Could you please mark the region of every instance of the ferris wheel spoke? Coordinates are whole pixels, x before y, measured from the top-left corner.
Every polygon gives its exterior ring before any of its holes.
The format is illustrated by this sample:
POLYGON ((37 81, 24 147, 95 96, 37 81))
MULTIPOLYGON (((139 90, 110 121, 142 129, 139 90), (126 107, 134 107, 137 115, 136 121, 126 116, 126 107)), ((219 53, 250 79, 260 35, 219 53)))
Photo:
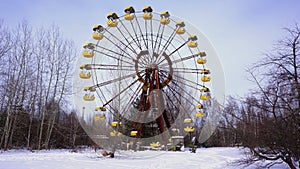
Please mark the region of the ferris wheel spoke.
POLYGON ((152 63, 149 55, 147 56, 149 57, 145 57, 145 64, 148 65, 150 64, 148 63, 152 63))
MULTIPOLYGON (((192 88, 196 90, 198 90, 200 89, 194 86, 200 86, 204 87, 204 86, 195 82, 189 81, 188 79, 182 78, 183 81, 185 81, 184 85, 192 88), (190 82, 194 85, 192 85, 188 83, 185 82, 190 82)), ((174 78, 171 80, 173 80, 179 83, 183 83, 183 82, 178 80, 174 78)), ((163 75, 166 77, 168 76, 163 75)), ((174 77, 174 74, 173 75, 174 77)))
MULTIPOLYGON (((168 55, 170 56, 172 55, 179 50, 189 42, 190 41, 187 41, 185 42, 177 48, 172 52, 168 55)), ((165 57, 162 61, 158 62, 158 64, 162 63, 165 59, 165 57)))
MULTIPOLYGON (((132 21, 130 21, 132 29, 135 35, 137 41, 139 45, 141 50, 142 50, 142 45, 140 41, 137 33, 135 29, 132 21)), ((134 39, 134 38, 133 37, 133 39, 134 39)))
MULTIPOLYGON (((121 31, 119 27, 117 27, 117 30, 121 33, 123 37, 131 48, 131 51, 136 54, 137 54, 137 52, 129 41, 127 37, 125 37, 124 33, 121 31)), ((126 45, 125 44, 125 46, 126 46, 126 45)))
MULTIPOLYGON (((152 51, 154 49, 153 42, 153 35, 154 37, 153 30, 153 23, 152 19, 150 20, 151 24, 151 35, 150 33, 151 39, 151 43, 152 51)), ((152 59, 154 58, 150 58, 152 59)), ((152 61, 154 60, 150 60, 152 61)))
POLYGON ((109 100, 104 104, 103 103, 103 107, 107 105, 111 102, 116 98, 120 96, 120 95, 126 91, 132 86, 140 80, 138 79, 133 82, 128 86, 121 91, 116 95, 109 100))
MULTIPOLYGON (((168 110, 174 113, 170 113, 173 121, 178 117, 180 110, 180 106, 177 105, 171 100, 175 100, 173 99, 169 96, 169 93, 165 92, 164 92, 169 101, 167 101, 167 104, 166 102, 168 108, 170 109, 168 110), (170 107, 170 103, 172 104, 173 108, 170 107), (174 107, 176 110, 177 111, 174 111, 174 107), (172 108, 173 110, 173 111, 171 110, 172 108)), ((176 96, 172 90, 171 92, 175 99, 179 104, 180 105, 181 105, 180 101, 179 100, 176 96)), ((184 111, 187 112, 189 111, 184 111)))
MULTIPOLYGON (((182 92, 186 94, 191 98, 198 103, 200 103, 199 100, 192 96, 189 92, 185 90, 179 85, 177 84, 180 83, 180 84, 184 86, 187 84, 181 81, 177 81, 178 83, 177 83, 173 81, 172 81, 177 87, 182 89, 182 92)), ((190 99, 183 97, 185 96, 181 96, 184 98, 188 100, 190 99)), ((166 77, 168 77, 164 74, 161 74, 166 77)))
POLYGON ((138 97, 138 91, 141 90, 142 83, 140 83, 135 90, 133 94, 128 101, 126 105, 125 103, 126 107, 124 109, 124 117, 129 111, 129 109, 132 104, 132 103, 134 100, 135 99, 138 97))
POLYGON ((121 65, 105 64, 89 64, 91 67, 91 69, 102 70, 115 70, 130 71, 135 71, 135 69, 130 69, 133 67, 131 66, 121 65))
MULTIPOLYGON (((154 52, 156 48, 156 46, 158 42, 157 42, 159 37, 161 26, 161 24, 159 24, 159 26, 156 36, 154 44, 154 48, 153 46, 152 50, 154 52)), ((153 40, 152 41, 153 43, 153 40)))
MULTIPOLYGON (((188 98, 183 95, 180 95, 180 98, 182 98, 192 106, 193 105, 197 104, 201 104, 199 100, 198 100, 194 97, 191 96, 188 91, 186 91, 182 88, 178 86, 184 94, 190 95, 188 96, 192 98, 190 98, 188 98), (191 102, 194 101, 196 103, 191 102), (190 100, 192 99, 192 101, 190 100)), ((180 93, 176 90, 172 89, 169 87, 169 89, 170 89, 177 93, 178 94, 180 93)), ((176 85, 179 85, 175 83, 173 83, 176 85)), ((185 104, 184 102, 183 104, 185 104)))
POLYGON ((102 70, 120 70, 131 71, 135 71, 135 69, 130 69, 133 67, 131 66, 122 65, 106 64, 88 64, 91 65, 91 69, 102 70))
POLYGON ((121 65, 107 64, 89 64, 92 66, 107 67, 121 67, 132 68, 132 66, 128 66, 124 65, 120 66, 121 65))
POLYGON ((147 68, 147 63, 146 63, 143 61, 139 61, 138 64, 139 66, 137 67, 143 68, 147 68))
POLYGON ((184 68, 176 67, 172 69, 179 70, 185 70, 196 71, 200 71, 204 69, 194 68, 184 68))
MULTIPOLYGON (((186 108, 187 107, 182 105, 187 103, 183 103, 183 100, 182 99, 178 99, 180 98, 182 98, 182 97, 180 93, 169 86, 167 84, 167 87, 171 92, 173 95, 173 96, 177 101, 179 103, 179 107, 181 107, 185 110, 183 112, 187 114, 188 115, 190 114, 187 112, 191 111, 186 109, 186 108), (176 96, 178 95, 179 97, 179 98, 176 96)), ((193 104, 187 99, 185 99, 185 101, 189 102, 192 106, 193 104)))
POLYGON ((137 53, 131 45, 131 42, 130 44, 127 38, 126 38, 122 32, 121 30, 120 32, 120 30, 117 26, 117 30, 119 30, 119 31, 127 42, 129 45, 127 45, 112 33, 107 29, 106 30, 107 34, 108 33, 113 37, 119 42, 129 49, 134 53, 137 54, 137 53), (127 47, 129 46, 132 48, 127 47))
POLYGON ((173 72, 174 72, 178 73, 176 72, 181 73, 188 73, 195 74, 199 74, 199 72, 197 71, 181 70, 173 70, 173 72))
POLYGON ((171 43, 175 37, 176 35, 176 28, 175 28, 172 33, 163 47, 163 48, 159 55, 160 55, 165 52, 168 47, 171 43))
MULTIPOLYGON (((135 73, 133 73, 131 74, 117 78, 111 80, 107 80, 109 81, 104 82, 94 85, 94 87, 100 87, 98 88, 105 86, 116 82, 121 81, 128 78, 133 77, 137 74, 135 73)), ((144 71, 141 71, 138 73, 142 73, 144 71)))
MULTIPOLYGON (((141 44, 136 41, 136 39, 135 39, 127 28, 122 21, 121 19, 120 21, 121 25, 123 26, 126 31, 130 36, 132 40, 133 40, 140 50, 142 50, 141 44)), ((137 36, 136 37, 137 39, 137 36)))
MULTIPOLYGON (((204 85, 197 83, 188 79, 182 77, 175 74, 172 75, 177 78, 192 84, 196 86, 206 87, 204 85)), ((195 87, 196 91, 197 90, 199 89, 195 87)), ((178 80, 177 80, 175 81, 180 81, 178 80)))
POLYGON ((143 32, 141 28, 140 24, 136 16, 135 15, 135 19, 136 21, 140 32, 145 45, 145 46, 147 49, 148 51, 148 46, 144 37, 143 32))
POLYGON ((161 58, 163 53, 165 52, 175 37, 176 35, 176 28, 175 28, 172 33, 169 37, 165 44, 164 45, 158 56, 155 61, 156 63, 157 59, 159 62, 161 58))
POLYGON ((119 71, 135 71, 135 69, 123 68, 125 69, 119 68, 95 68, 93 69, 102 70, 106 70, 119 71))
MULTIPOLYGON (((118 44, 114 43, 111 39, 106 37, 107 36, 104 36, 105 38, 106 39, 113 44, 113 45, 126 54, 128 55, 126 56, 132 59, 135 59, 133 58, 132 57, 129 53, 126 52, 128 51, 126 51, 119 46, 118 44)), ((121 55, 124 56, 126 55, 121 55)))
MULTIPOLYGON (((163 25, 162 31, 160 35, 157 49, 157 53, 159 53, 159 51, 163 37, 164 32, 165 28, 165 25, 163 25)), ((154 50, 155 52, 155 49, 154 50)))
POLYGON ((145 28, 146 36, 146 40, 147 46, 146 44, 147 48, 148 49, 149 49, 149 45, 148 32, 147 20, 143 21, 145 22, 145 28))
MULTIPOLYGON (((187 56, 176 60, 172 61, 172 64, 174 64, 189 60, 190 59, 192 59, 200 55, 196 54, 195 54, 193 55, 187 56)), ((168 66, 168 64, 166 63, 161 65, 159 66, 161 67, 168 66)))
MULTIPOLYGON (((130 65, 135 65, 133 63, 126 60, 124 60, 119 57, 114 56, 104 52, 97 50, 93 50, 96 52, 107 56, 108 57, 112 58, 116 60, 118 60, 122 62, 126 63, 130 65)), ((130 58, 129 58, 119 53, 111 51, 114 53, 120 56, 123 56, 128 59, 132 59, 130 58)), ((103 47, 100 48, 108 50, 110 51, 110 50, 103 47)))
MULTIPOLYGON (((186 83, 183 84, 186 86, 192 88, 196 90, 198 90, 200 89, 190 84, 186 83)), ((178 80, 174 80, 179 83, 181 82, 178 80)), ((188 79, 183 79, 186 81, 188 79)), ((198 84, 200 86, 204 86, 199 84, 198 84)), ((196 86, 197 86, 197 85, 196 84, 196 86)))

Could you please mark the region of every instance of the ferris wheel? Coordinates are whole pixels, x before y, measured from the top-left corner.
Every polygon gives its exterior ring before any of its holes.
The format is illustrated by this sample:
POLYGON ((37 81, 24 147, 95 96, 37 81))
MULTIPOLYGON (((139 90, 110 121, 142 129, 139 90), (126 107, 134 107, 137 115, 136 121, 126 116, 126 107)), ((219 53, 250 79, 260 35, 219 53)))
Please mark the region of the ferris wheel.
POLYGON ((77 73, 74 78, 75 102, 81 122, 98 143, 104 145, 103 139, 107 139, 107 144, 111 144, 111 138, 129 139, 131 142, 143 144, 141 140, 147 143, 151 142, 152 146, 156 144, 166 144, 171 137, 180 133, 192 133, 199 137, 199 131, 204 125, 207 117, 212 113, 214 92, 212 90, 213 77, 208 66, 210 55, 205 49, 207 44, 202 45, 203 36, 189 24, 171 15, 166 11, 156 14, 150 6, 146 6, 141 11, 137 11, 131 6, 124 8, 124 14, 108 13, 106 25, 97 24, 92 29, 92 39, 83 45, 82 56, 78 61, 77 73))

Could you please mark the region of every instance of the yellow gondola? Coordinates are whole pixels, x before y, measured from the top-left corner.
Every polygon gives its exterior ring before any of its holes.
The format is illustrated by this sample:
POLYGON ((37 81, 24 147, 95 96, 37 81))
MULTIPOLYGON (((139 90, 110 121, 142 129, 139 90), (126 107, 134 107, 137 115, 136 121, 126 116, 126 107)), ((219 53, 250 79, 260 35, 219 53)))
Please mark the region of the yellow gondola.
POLYGON ((152 17, 152 13, 145 13, 142 15, 145 20, 151 20, 153 16, 152 17))
POLYGON ((203 117, 207 114, 200 112, 198 112, 194 115, 197 117, 203 117))
POLYGON ((184 123, 192 123, 193 122, 191 118, 186 118, 185 120, 184 118, 184 123))
POLYGON ((87 58, 92 58, 94 55, 94 51, 90 51, 84 50, 82 53, 83 56, 87 58))
POLYGON ((200 109, 204 109, 204 105, 200 104, 199 104, 195 106, 195 108, 200 109))
POLYGON ((92 43, 85 43, 83 46, 84 49, 88 49, 93 50, 95 47, 96 46, 92 43))
POLYGON ((202 100, 210 100, 210 96, 208 95, 201 95, 200 98, 202 100))
POLYGON ((177 28, 176 31, 177 34, 184 34, 186 32, 184 28, 177 28))
POLYGON ((135 15, 132 13, 135 13, 135 11, 133 7, 131 6, 127 6, 124 10, 124 11, 126 14, 124 16, 125 20, 130 20, 130 21, 134 19, 135 15))
POLYGON ((197 61, 198 64, 204 64, 208 61, 207 60, 202 58, 198 58, 197 61))
POLYGON ((164 25, 168 25, 170 23, 170 19, 168 18, 161 18, 160 23, 164 25))
POLYGON ((124 10, 125 13, 130 13, 128 14, 135 13, 135 9, 131 6, 127 6, 124 10))
POLYGON ((122 122, 119 122, 115 121, 111 123, 111 126, 115 127, 118 126, 123 126, 122 122))
POLYGON ((95 100, 95 96, 94 95, 90 96, 88 95, 84 95, 83 98, 85 101, 91 101, 95 100))
POLYGON ((204 52, 198 52, 198 55, 202 57, 205 57, 206 55, 206 53, 204 52))
POLYGON ((158 142, 154 143, 156 142, 152 142, 151 144, 150 142, 150 146, 154 148, 157 148, 161 146, 162 145, 158 142))
POLYGON ((197 36, 195 35, 190 35, 188 38, 189 41, 194 41, 198 40, 197 36))
POLYGON ((95 121, 99 121, 101 118, 101 116, 99 115, 95 115, 94 118, 95 121))
POLYGON ((99 33, 104 31, 104 27, 101 25, 94 25, 93 27, 93 31, 98 32, 99 32, 99 33))
POLYGON ((112 137, 116 136, 116 132, 110 132, 110 136, 112 136, 112 137))
POLYGON ((122 133, 120 132, 112 131, 114 132, 110 132, 110 136, 115 137, 116 136, 120 136, 118 137, 122 136, 122 133))
POLYGON ((101 106, 99 106, 95 108, 95 111, 100 111, 98 110, 105 111, 106 111, 106 108, 101 106))
POLYGON ((119 18, 117 14, 113 12, 107 14, 107 19, 111 20, 115 20, 119 18))
POLYGON ((132 137, 137 136, 138 131, 131 131, 130 136, 134 136, 132 137))
POLYGON ((99 25, 95 25, 93 28, 94 33, 92 34, 92 38, 96 40, 102 40, 104 36, 103 33, 104 29, 103 26, 99 25))
POLYGON ((176 31, 177 34, 184 34, 186 32, 184 28, 185 26, 184 22, 177 22, 176 25, 177 28, 176 31))
POLYGON ((204 77, 201 77, 202 82, 208 82, 212 79, 211 78, 207 76, 202 76, 204 77))
POLYGON ((205 87, 202 87, 200 90, 200 92, 210 92, 209 88, 205 87))
POLYGON ((177 26, 176 33, 179 34, 184 34, 185 33, 185 29, 182 27, 186 27, 185 26, 184 22, 176 22, 176 28, 177 26))
POLYGON ((80 67, 80 69, 85 69, 86 64, 81 64, 80 67))
POLYGON ((80 70, 81 69, 91 70, 92 68, 90 64, 81 64, 80 66, 80 70))
POLYGON ((79 73, 80 78, 84 79, 88 79, 92 77, 90 76, 92 76, 90 72, 88 73, 81 72, 80 75, 79 73))
POLYGON ((186 127, 185 126, 184 131, 189 132, 194 132, 195 128, 193 127, 186 127))
POLYGON ((111 123, 111 126, 114 127, 118 126, 118 122, 116 121, 115 121, 111 123))
POLYGON ((185 27, 185 26, 184 22, 180 21, 181 22, 176 22, 176 25, 174 26, 181 28, 185 27))
POLYGON ((95 92, 96 90, 96 88, 92 86, 86 86, 85 88, 84 86, 84 91, 86 91, 95 92))
POLYGON ((142 11, 145 13, 141 16, 146 20, 151 20, 153 16, 152 13, 153 10, 152 9, 150 6, 145 6, 142 11))
POLYGON ((198 39, 196 35, 190 35, 188 39, 190 42, 189 41, 188 45, 190 48, 194 48, 198 46, 198 45, 196 41, 198 39))
POLYGON ((92 34, 92 38, 96 40, 102 40, 104 36, 102 33, 95 32, 92 34))
POLYGON ((210 70, 206 69, 201 69, 200 72, 202 74, 210 74, 210 70))
POLYGON ((117 19, 119 18, 117 14, 115 13, 109 13, 107 16, 108 22, 107 20, 107 25, 110 27, 115 27, 119 24, 118 23, 117 19))
POLYGON ((126 13, 124 16, 125 20, 129 20, 130 21, 134 19, 135 15, 133 14, 126 13))
POLYGON ((148 12, 149 13, 153 12, 153 8, 152 10, 151 6, 146 6, 141 10, 144 12, 148 12))
POLYGON ((118 23, 118 21, 109 19, 107 22, 107 25, 110 27, 117 27, 118 23))
POLYGON ((164 11, 160 13, 160 16, 163 18, 169 18, 170 16, 169 12, 168 11, 164 11))
POLYGON ((188 46, 191 48, 194 48, 198 46, 197 42, 195 42, 191 41, 193 42, 188 42, 188 46))
POLYGON ((160 23, 164 25, 166 25, 170 23, 170 18, 169 20, 170 15, 168 11, 164 11, 163 13, 162 11, 160 15, 161 17, 160 23))

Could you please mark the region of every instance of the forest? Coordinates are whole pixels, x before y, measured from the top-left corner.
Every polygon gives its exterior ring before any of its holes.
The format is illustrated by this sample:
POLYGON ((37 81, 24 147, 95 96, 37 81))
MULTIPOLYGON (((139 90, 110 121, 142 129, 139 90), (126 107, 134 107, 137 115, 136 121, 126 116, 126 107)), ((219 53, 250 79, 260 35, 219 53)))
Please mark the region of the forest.
MULTIPOLYGON (((81 146, 96 146, 85 132, 81 126, 72 107, 72 79, 78 50, 72 40, 64 37, 58 26, 53 26, 45 28, 33 28, 25 21, 21 22, 15 29, 9 29, 1 19, 0 24, 0 74, 1 78, 0 85, 0 149, 5 150, 23 148, 34 150, 64 148, 74 149, 81 146)), ((278 40, 273 49, 262 56, 261 60, 250 65, 245 73, 249 75, 257 87, 248 92, 247 96, 241 97, 226 96, 226 102, 222 110, 222 117, 217 128, 211 138, 199 146, 210 147, 222 147, 235 146, 248 147, 251 151, 251 156, 239 163, 250 164, 261 159, 274 160, 280 159, 289 165, 292 169, 296 168, 296 161, 300 167, 300 39, 300 28, 296 23, 294 27, 284 29, 286 37, 278 40)), ((270 162, 270 166, 275 164, 270 162)))

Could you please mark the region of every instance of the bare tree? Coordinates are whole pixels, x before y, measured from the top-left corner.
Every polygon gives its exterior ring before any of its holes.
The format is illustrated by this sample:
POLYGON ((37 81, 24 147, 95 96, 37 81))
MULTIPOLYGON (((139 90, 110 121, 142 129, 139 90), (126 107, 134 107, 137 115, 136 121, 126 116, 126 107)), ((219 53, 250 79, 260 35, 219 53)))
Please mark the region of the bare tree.
POLYGON ((2 20, 0 20, 0 59, 5 55, 8 53, 12 46, 11 41, 11 35, 10 33, 4 25, 4 21, 2 20))
MULTIPOLYGON (((25 20, 14 29, 6 29, 0 20, 0 33, 1 37, 0 48, 0 63, 1 69, 0 73, 1 77, 0 86, 1 102, 0 121, 0 148, 7 149, 14 146, 25 146, 29 149, 39 149, 44 148, 48 149, 50 146, 52 134, 56 126, 63 125, 67 125, 66 122, 57 121, 61 113, 64 114, 68 111, 71 91, 71 80, 73 68, 73 62, 75 59, 75 48, 73 42, 62 37, 61 33, 57 27, 53 26, 48 29, 41 29, 34 31, 25 20)), ((63 127, 57 127, 67 133, 63 127)), ((59 135, 64 137, 64 133, 59 135)))
POLYGON ((253 96, 255 100, 247 100, 244 102, 254 109, 245 110, 251 115, 246 123, 251 130, 249 130, 251 136, 255 141, 249 142, 245 145, 250 148, 253 155, 252 161, 261 159, 272 160, 274 161, 279 159, 288 164, 290 168, 295 169, 297 165, 292 161, 298 161, 300 166, 300 92, 299 75, 300 67, 300 29, 297 24, 293 29, 285 28, 287 33, 287 37, 279 41, 275 46, 274 50, 266 54, 265 57, 254 66, 248 70, 253 79, 257 84, 259 89, 253 96))

